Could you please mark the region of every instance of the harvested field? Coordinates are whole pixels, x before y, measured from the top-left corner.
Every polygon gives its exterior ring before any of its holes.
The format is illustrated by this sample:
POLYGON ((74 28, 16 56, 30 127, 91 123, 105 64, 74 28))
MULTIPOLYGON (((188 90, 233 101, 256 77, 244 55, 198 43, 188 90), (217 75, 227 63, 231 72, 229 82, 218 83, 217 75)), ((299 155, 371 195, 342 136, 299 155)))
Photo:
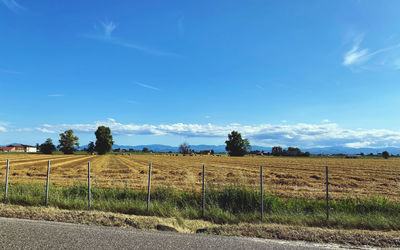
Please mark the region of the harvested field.
POLYGON ((85 184, 87 179, 87 162, 91 161, 92 171, 92 182, 95 187, 114 187, 136 189, 145 189, 147 183, 148 163, 153 162, 152 181, 153 187, 160 186, 173 186, 178 189, 199 191, 201 187, 201 181, 202 163, 206 164, 206 177, 208 185, 233 185, 237 184, 255 188, 259 187, 259 166, 264 165, 264 185, 265 191, 284 197, 302 197, 322 199, 325 193, 325 165, 330 167, 330 196, 335 199, 346 197, 373 197, 378 195, 396 201, 400 201, 400 158, 378 159, 302 158, 274 157, 183 156, 157 155, 139 155, 135 154, 95 156, 87 155, 51 155, 29 154, 0 154, 0 174, 1 182, 4 182, 6 163, 8 157, 11 163, 9 180, 10 184, 25 183, 45 183, 47 166, 47 160, 51 160, 51 183, 60 186, 67 186, 77 184, 85 184))

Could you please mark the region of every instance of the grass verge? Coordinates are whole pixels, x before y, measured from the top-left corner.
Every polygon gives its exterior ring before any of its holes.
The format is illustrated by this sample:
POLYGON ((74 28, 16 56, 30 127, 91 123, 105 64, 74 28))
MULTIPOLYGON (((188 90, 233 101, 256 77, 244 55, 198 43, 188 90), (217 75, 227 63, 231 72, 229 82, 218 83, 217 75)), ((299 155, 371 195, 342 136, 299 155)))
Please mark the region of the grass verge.
POLYGON ((254 237, 270 239, 293 240, 299 240, 320 243, 334 243, 349 246, 400 247, 400 233, 397 231, 383 232, 364 230, 349 230, 325 229, 312 227, 292 226, 276 224, 259 224, 241 223, 233 225, 220 225, 201 220, 191 220, 179 218, 163 218, 151 216, 141 216, 99 211, 72 210, 60 209, 52 207, 38 207, 4 204, 0 204, 0 216, 4 217, 61 222, 85 224, 87 225, 110 226, 151 230, 162 230, 175 231, 183 233, 204 233, 209 234, 254 237))
MULTIPOLYGON (((138 190, 98 188, 92 188, 92 210, 127 214, 132 215, 145 215, 196 220, 201 219, 218 224, 258 223, 260 219, 260 193, 254 190, 233 186, 219 190, 215 187, 206 191, 206 208, 205 215, 203 219, 201 208, 202 201, 200 193, 180 191, 172 188, 160 187, 154 189, 151 194, 151 203, 149 213, 146 205, 147 192, 138 190)), ((330 201, 330 211, 329 228, 344 229, 380 230, 400 230, 400 204, 380 197, 372 199, 358 199, 348 198, 330 201)), ((327 227, 325 217, 325 201, 296 198, 283 198, 268 194, 264 194, 264 222, 287 225, 314 227, 327 227)), ((50 193, 49 206, 61 209, 74 209, 83 210, 87 208, 87 187, 82 185, 76 185, 71 187, 57 187, 51 186, 50 193)), ((30 206, 39 206, 44 205, 45 186, 41 185, 18 184, 9 186, 7 202, 11 204, 30 206)), ((4 185, 1 185, 0 194, 4 194, 4 185)))

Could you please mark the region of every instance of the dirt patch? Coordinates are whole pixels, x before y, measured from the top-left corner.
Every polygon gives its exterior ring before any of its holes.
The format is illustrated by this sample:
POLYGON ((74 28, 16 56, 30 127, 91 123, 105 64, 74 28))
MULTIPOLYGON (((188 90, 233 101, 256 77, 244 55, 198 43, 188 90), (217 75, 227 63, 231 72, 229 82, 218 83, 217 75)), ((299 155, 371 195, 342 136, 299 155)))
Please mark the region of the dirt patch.
POLYGON ((310 178, 318 180, 321 180, 322 178, 316 175, 312 175, 311 177, 310 175, 310 178))

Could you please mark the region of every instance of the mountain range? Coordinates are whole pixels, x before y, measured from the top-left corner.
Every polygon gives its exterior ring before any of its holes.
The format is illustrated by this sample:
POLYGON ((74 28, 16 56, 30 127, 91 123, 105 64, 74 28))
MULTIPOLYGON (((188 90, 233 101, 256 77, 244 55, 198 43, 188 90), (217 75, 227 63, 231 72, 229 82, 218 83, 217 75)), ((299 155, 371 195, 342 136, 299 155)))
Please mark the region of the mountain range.
MULTIPOLYGON (((309 152, 312 154, 357 154, 361 153, 368 154, 372 153, 375 154, 387 151, 391 154, 400 154, 400 148, 393 147, 371 148, 354 148, 338 146, 331 146, 333 147, 315 148, 300 148, 304 152, 309 152)), ((179 152, 179 147, 172 146, 159 144, 152 144, 150 145, 138 145, 134 146, 122 145, 114 145, 113 149, 119 148, 128 150, 131 148, 135 150, 141 150, 145 147, 152 151, 159 152, 179 152)), ((225 145, 190 145, 190 149, 197 151, 208 149, 213 150, 217 153, 225 153, 225 145)), ((257 150, 267 152, 271 152, 272 147, 266 147, 254 145, 251 150, 257 150)), ((86 146, 82 146, 81 148, 88 147, 86 146)))
MULTIPOLYGON (((395 155, 400 154, 400 148, 392 147, 370 148, 355 148, 339 146, 331 146, 333 147, 313 148, 299 148, 304 152, 309 152, 312 154, 357 154, 361 153, 368 154, 372 153, 375 154, 387 151, 391 154, 395 155)), ((113 145, 113 149, 117 149, 117 148, 129 150, 130 149, 141 150, 145 147, 152 151, 157 152, 178 152, 180 147, 158 144, 152 144, 150 145, 138 145, 134 146, 126 145, 113 145)), ((190 145, 190 149, 197 151, 203 150, 207 149, 212 150, 217 153, 225 153, 225 145, 206 145, 202 144, 200 145, 190 145)), ((267 152, 271 152, 272 147, 266 147, 254 145, 251 150, 257 150, 267 152)), ((83 145, 78 148, 81 150, 87 147, 87 145, 83 145)), ((21 145, 21 143, 12 143, 8 144, 16 145, 21 145)))

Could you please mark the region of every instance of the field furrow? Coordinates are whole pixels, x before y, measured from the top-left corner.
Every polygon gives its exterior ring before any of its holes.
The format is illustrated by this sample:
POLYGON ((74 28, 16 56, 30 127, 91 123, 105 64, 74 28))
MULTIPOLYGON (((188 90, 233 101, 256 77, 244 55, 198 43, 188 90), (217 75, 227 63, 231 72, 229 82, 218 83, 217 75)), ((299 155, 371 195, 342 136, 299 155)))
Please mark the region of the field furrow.
POLYGON ((377 158, 367 159, 315 158, 263 157, 191 156, 126 154, 122 155, 59 155, 21 154, 0 154, 0 177, 4 179, 7 157, 11 160, 10 173, 10 183, 45 183, 47 164, 47 160, 51 160, 51 182, 56 185, 86 184, 87 180, 87 161, 91 162, 91 174, 94 186, 103 187, 120 187, 132 189, 145 189, 148 181, 148 166, 151 161, 153 165, 152 176, 152 186, 171 186, 183 190, 201 190, 202 164, 206 164, 206 178, 208 186, 240 185, 255 188, 259 188, 259 165, 264 166, 264 185, 265 191, 284 197, 304 197, 322 199, 325 194, 325 166, 329 166, 330 184, 330 194, 332 198, 353 197, 370 197, 379 195, 394 200, 400 200, 400 158, 381 159, 377 158))

